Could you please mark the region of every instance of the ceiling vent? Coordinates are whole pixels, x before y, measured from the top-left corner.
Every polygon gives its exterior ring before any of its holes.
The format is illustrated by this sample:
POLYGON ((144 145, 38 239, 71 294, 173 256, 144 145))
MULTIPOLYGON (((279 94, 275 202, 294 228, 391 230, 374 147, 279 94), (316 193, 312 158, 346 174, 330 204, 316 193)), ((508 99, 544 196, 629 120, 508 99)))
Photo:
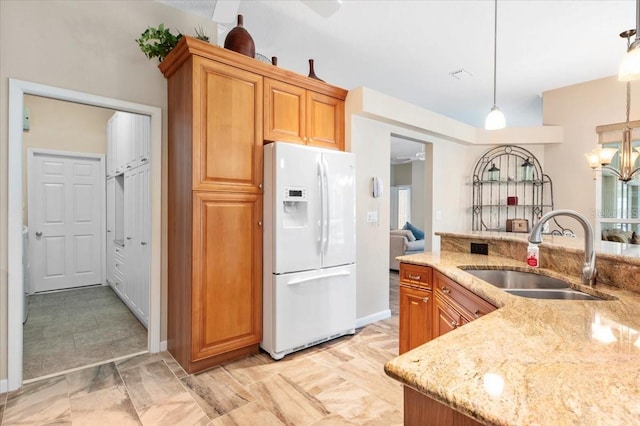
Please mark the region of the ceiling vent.
POLYGON ((468 78, 472 77, 472 74, 466 70, 461 68, 462 69, 459 69, 449 73, 451 76, 459 80, 467 79, 468 78))

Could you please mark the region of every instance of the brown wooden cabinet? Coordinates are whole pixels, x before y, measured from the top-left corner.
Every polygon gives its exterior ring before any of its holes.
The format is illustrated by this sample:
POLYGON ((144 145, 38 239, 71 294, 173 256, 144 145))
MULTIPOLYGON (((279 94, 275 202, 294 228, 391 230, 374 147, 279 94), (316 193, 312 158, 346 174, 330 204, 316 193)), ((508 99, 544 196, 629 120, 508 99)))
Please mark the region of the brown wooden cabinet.
POLYGON ((247 69, 246 62, 239 54, 188 38, 184 38, 160 66, 168 81, 168 299, 168 349, 189 374, 234 358, 256 352, 262 337, 262 220, 263 76, 247 69))
POLYGON ((401 354, 431 340, 432 334, 432 307, 433 303, 432 286, 432 269, 424 266, 400 263, 399 290, 399 353, 401 354))
POLYGON ((404 353, 431 340, 432 332, 431 322, 432 316, 432 308, 433 302, 432 291, 416 288, 406 287, 401 285, 399 290, 400 318, 399 328, 400 332, 399 349, 399 354, 404 353))
POLYGON ((444 275, 438 271, 433 271, 433 289, 435 301, 434 306, 433 329, 433 337, 435 338, 484 315, 496 309, 493 305, 444 275))
POLYGON ((452 408, 407 386, 404 386, 404 425, 426 425, 449 426, 479 426, 483 424, 452 408))
POLYGON ((399 278, 399 353, 401 354, 446 333, 496 309, 493 305, 444 275, 438 271, 426 266, 400 263, 399 278))
POLYGON ((264 111, 264 140, 269 141, 284 141, 340 150, 344 150, 344 97, 340 97, 340 91, 336 92, 336 96, 319 93, 300 86, 269 78, 265 78, 264 111))

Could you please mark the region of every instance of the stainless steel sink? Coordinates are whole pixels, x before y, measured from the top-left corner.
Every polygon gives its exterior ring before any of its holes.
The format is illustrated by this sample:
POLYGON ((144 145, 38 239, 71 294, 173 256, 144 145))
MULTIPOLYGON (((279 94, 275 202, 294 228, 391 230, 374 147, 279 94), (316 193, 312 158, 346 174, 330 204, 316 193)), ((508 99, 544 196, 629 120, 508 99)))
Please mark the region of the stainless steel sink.
POLYGON ((577 300, 603 300, 599 298, 573 289, 505 289, 506 292, 522 297, 540 299, 554 299, 577 300))
POLYGON ((568 284, 561 280, 538 274, 528 272, 508 270, 480 269, 463 269, 468 273, 473 275, 511 294, 527 298, 546 299, 587 300, 604 300, 602 299, 574 289, 570 288, 568 284))
POLYGON ((542 275, 520 271, 506 270, 470 269, 465 269, 465 271, 499 288, 506 289, 560 289, 569 288, 568 284, 560 280, 542 275))

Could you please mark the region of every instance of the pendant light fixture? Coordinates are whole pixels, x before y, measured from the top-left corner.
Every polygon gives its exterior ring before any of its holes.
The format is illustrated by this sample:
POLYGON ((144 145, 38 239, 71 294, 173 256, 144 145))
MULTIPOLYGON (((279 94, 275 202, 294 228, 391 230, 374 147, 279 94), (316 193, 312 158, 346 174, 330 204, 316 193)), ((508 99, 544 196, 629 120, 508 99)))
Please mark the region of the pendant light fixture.
MULTIPOLYGON (((622 135, 619 170, 609 165, 618 150, 614 148, 602 148, 594 150, 590 153, 584 154, 590 166, 594 170, 601 166, 603 170, 608 170, 617 176, 619 180, 625 183, 629 182, 634 176, 640 172, 640 167, 635 168, 635 163, 640 153, 640 147, 636 148, 637 153, 633 151, 632 134, 632 130, 630 126, 630 107, 631 93, 630 86, 631 80, 626 80, 626 120, 622 135)), ((636 34, 636 30, 631 29, 621 33, 620 36, 627 39, 627 48, 631 49, 630 37, 636 34)))
POLYGON ((490 130, 502 129, 506 126, 506 122, 504 114, 499 109, 496 103, 496 95, 497 53, 497 0, 494 0, 494 52, 493 99, 493 106, 485 121, 485 129, 490 130))
POLYGON ((618 79, 621 81, 631 81, 640 79, 640 0, 636 0, 636 27, 634 32, 636 37, 633 43, 629 44, 627 52, 621 63, 619 70, 618 79))

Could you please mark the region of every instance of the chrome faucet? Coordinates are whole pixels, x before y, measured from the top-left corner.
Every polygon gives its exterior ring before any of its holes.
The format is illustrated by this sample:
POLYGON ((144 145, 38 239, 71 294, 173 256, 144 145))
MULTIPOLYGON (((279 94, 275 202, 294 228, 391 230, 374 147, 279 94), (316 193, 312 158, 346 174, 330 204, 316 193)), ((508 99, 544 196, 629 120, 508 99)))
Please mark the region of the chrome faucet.
POLYGON ((567 216, 575 219, 580 222, 584 230, 585 236, 585 262, 582 271, 582 283, 592 286, 596 285, 596 277, 597 273, 595 263, 594 237, 592 227, 589 222, 584 216, 573 210, 554 210, 541 217, 532 230, 528 241, 533 244, 538 244, 542 243, 542 233, 543 225, 550 219, 556 216, 567 216))

